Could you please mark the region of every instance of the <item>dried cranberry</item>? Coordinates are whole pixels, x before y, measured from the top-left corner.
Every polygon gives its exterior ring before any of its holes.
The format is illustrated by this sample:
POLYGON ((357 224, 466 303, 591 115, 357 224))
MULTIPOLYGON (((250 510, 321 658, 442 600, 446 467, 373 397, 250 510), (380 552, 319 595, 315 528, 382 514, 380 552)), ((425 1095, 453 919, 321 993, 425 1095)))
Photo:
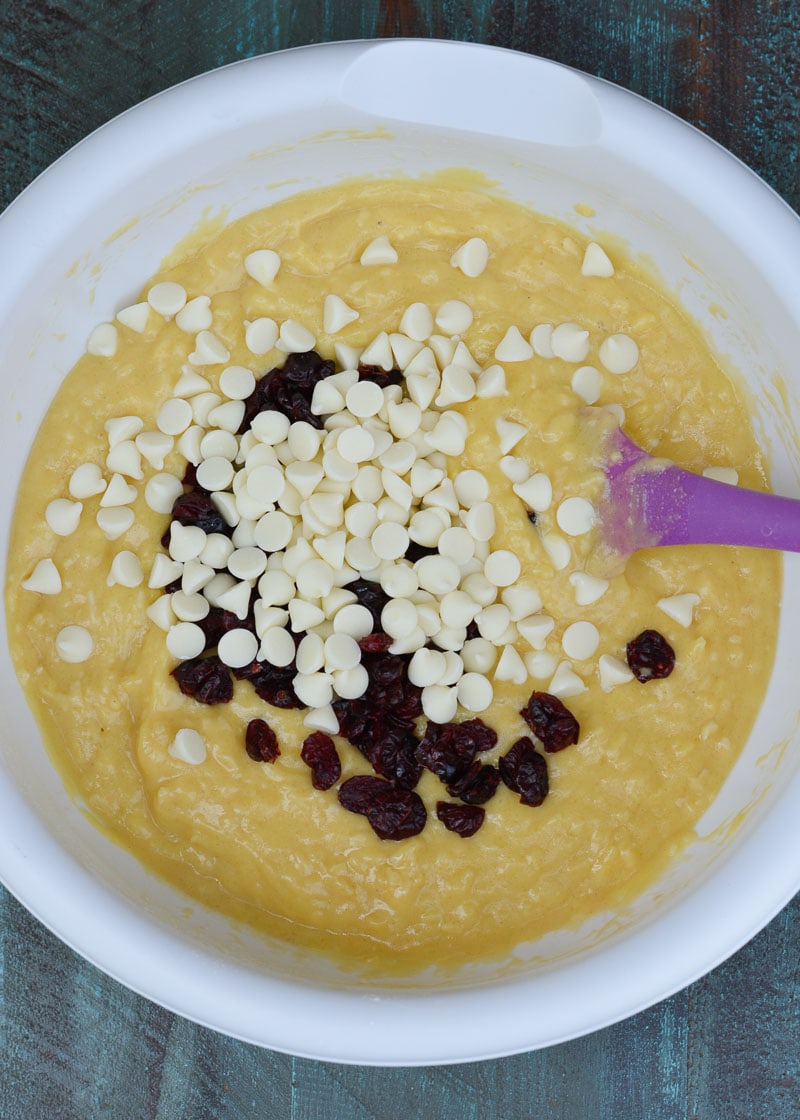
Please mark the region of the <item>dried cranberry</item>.
POLYGON ((216 508, 209 494, 203 490, 195 489, 180 495, 176 498, 172 508, 172 519, 177 521, 186 526, 198 526, 206 533, 221 533, 229 536, 232 531, 222 516, 216 508))
POLYGON ((497 734, 478 718, 459 724, 436 724, 430 721, 427 725, 425 735, 418 748, 417 756, 424 766, 437 775, 443 783, 449 787, 462 780, 469 773, 477 753, 490 749, 496 744, 497 734))
POLYGON ((356 595, 358 602, 369 610, 373 617, 374 629, 377 633, 381 631, 381 614, 389 599, 379 583, 363 579, 359 579, 348 584, 346 589, 356 595))
POLYGON ((526 515, 528 519, 532 525, 537 525, 537 515, 535 511, 526 508, 526 515))
POLYGON ((312 785, 319 790, 328 790, 341 778, 341 763, 333 741, 327 734, 317 731, 306 738, 301 749, 301 758, 310 768, 312 772, 312 785))
POLYGON ((388 782, 381 778, 371 775, 357 775, 343 782, 338 791, 338 799, 341 805, 350 812, 365 815, 375 799, 382 790, 390 787, 388 782))
POLYGON ((282 367, 272 369, 258 381, 251 395, 245 401, 245 411, 239 430, 241 434, 249 428, 255 416, 264 411, 271 410, 281 412, 292 421, 304 421, 319 429, 323 428, 324 419, 312 413, 310 407, 314 389, 317 383, 335 372, 334 362, 324 360, 314 350, 303 353, 290 354, 282 367))
POLYGON ((366 812, 368 821, 380 839, 397 840, 405 839, 419 834, 424 828, 427 817, 425 806, 418 794, 411 790, 395 788, 387 784, 386 788, 379 790, 373 798, 366 812))
POLYGON ((436 805, 437 817, 449 831, 453 832, 464 838, 472 837, 481 827, 485 818, 485 811, 478 806, 470 805, 461 805, 440 801, 436 805))
POLYGON ((201 703, 212 705, 229 702, 233 696, 233 683, 230 671, 216 655, 192 659, 182 662, 173 669, 172 673, 182 693, 191 697, 201 703))
MULTIPOLYGON (((303 709, 307 706, 301 702, 294 691, 293 684, 295 671, 292 667, 282 668, 275 667, 265 662, 255 662, 247 668, 247 677, 259 698, 276 707, 283 709, 303 709)), ((238 675, 243 670, 237 670, 238 675)))
POLYGON ((390 636, 382 632, 374 632, 359 639, 359 645, 362 651, 367 652, 386 652, 393 641, 390 636))
POLYGON ((245 743, 248 756, 255 761, 273 763, 280 754, 278 742, 275 733, 265 720, 257 718, 248 723, 246 731, 245 743))
POLYGON ((483 765, 476 761, 472 765, 467 773, 448 786, 448 793, 471 805, 480 805, 484 804, 493 797, 500 783, 500 774, 497 768, 491 765, 483 765))
POLYGON ((650 629, 644 631, 628 643, 626 649, 627 661, 631 670, 639 681, 645 683, 650 680, 667 678, 672 672, 675 664, 675 654, 673 649, 664 637, 657 631, 650 629))
POLYGON ((557 697, 543 692, 533 692, 525 709, 521 709, 521 715, 548 752, 559 751, 572 744, 577 743, 580 729, 578 721, 557 697))
POLYGON ((358 368, 359 380, 362 381, 368 380, 373 382, 381 388, 401 383, 403 379, 403 375, 400 370, 394 369, 390 371, 386 371, 381 367, 373 365, 359 364, 358 368))
POLYGON ((430 548, 422 545, 416 542, 412 541, 408 546, 403 557, 413 564, 424 557, 436 554, 438 550, 434 548, 430 548))
POLYGON ((536 751, 532 740, 528 737, 523 737, 516 742, 499 762, 499 769, 503 782, 513 791, 519 793, 522 803, 531 806, 538 806, 543 802, 549 791, 549 783, 546 759, 536 751))
POLYGON ((376 773, 392 781, 399 786, 408 789, 415 788, 421 776, 422 765, 417 756, 418 741, 412 730, 403 722, 390 719, 375 720, 372 742, 366 746, 365 752, 376 773))
POLYGON ((202 629, 206 639, 206 650, 215 648, 223 634, 232 629, 239 628, 242 624, 235 614, 217 607, 211 607, 206 617, 197 623, 202 629))

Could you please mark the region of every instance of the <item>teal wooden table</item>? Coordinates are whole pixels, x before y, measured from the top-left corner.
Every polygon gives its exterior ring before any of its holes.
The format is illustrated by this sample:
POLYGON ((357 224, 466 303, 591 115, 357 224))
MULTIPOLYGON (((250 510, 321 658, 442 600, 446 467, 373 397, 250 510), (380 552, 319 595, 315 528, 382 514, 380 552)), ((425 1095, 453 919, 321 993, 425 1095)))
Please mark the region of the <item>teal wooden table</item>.
MULTIPOLYGON (((529 1120, 782 1120, 800 1116, 800 900, 796 900, 734 958, 674 997, 622 1024, 549 1050, 487 1063, 415 1070, 360 1069, 297 1060, 244 1045, 182 1020, 126 990, 71 953, 3 891, 0 895, 0 1117, 24 1120, 246 1120, 529 1120)), ((95 0, 0 0, 1 208, 63 151, 106 120, 150 94, 197 73, 246 56, 325 40, 403 35, 476 40, 540 54, 608 78, 666 106, 724 144, 762 175, 796 209, 800 209, 800 11, 797 0, 582 0, 364 0, 351 6, 343 0, 121 0, 106 6, 95 0)))

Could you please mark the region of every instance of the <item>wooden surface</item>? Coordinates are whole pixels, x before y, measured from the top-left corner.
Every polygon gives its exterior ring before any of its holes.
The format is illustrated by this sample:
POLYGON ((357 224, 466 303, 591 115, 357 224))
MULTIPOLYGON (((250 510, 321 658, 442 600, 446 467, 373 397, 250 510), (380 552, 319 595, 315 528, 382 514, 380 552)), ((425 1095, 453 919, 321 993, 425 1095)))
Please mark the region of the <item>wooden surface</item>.
MULTIPOLYGON (((296 1060, 237 1043, 171 1015, 119 986, 65 948, 5 893, 0 893, 0 1118, 74 1120, 191 1120, 417 1120, 519 1120, 542 1117, 560 1120, 776 1120, 800 1116, 799 899, 795 900, 762 934, 714 973, 658 1006, 602 1032, 544 1051, 489 1063, 418 1070, 359 1069, 296 1060)), ((69 146, 123 109, 169 85, 237 58, 323 40, 401 35, 477 40, 545 55, 613 80, 664 105, 710 134, 759 172, 794 208, 800 208, 800 4, 795 0, 529 0, 338 0, 121 0, 105 5, 96 0, 0 0, 1 207, 69 146)))

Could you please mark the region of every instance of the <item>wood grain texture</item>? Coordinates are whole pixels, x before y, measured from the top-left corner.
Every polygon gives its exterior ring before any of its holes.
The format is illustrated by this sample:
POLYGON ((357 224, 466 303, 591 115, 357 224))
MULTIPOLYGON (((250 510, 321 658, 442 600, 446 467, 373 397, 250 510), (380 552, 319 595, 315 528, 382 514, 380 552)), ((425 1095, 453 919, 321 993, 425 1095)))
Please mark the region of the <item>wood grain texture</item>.
MULTIPOLYGON (((540 1052, 487 1063, 414 1070, 357 1069, 294 1059, 238 1043, 176 1017, 117 985, 58 942, 4 891, 0 894, 0 1117, 139 1120, 488 1120, 782 1120, 800 1116, 800 1002, 798 998, 800 900, 795 900, 762 934, 712 974, 659 1005, 607 1030, 540 1052)), ((32 178, 83 136, 132 104, 187 77, 240 58, 322 40, 406 35, 482 41, 543 55, 611 79, 664 105, 729 147, 800 210, 800 5, 794 0, 582 0, 363 0, 359 5, 322 0, 120 0, 108 6, 96 0, 0 1, 0 141, 0 207, 8 203, 32 178)))

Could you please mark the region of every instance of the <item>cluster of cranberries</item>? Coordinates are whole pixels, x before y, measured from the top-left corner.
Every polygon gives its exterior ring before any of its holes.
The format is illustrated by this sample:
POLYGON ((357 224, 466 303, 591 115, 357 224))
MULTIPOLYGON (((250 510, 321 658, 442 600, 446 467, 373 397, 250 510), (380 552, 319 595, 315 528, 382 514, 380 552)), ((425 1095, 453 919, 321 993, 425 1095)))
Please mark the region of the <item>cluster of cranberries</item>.
MULTIPOLYGON (((426 824, 427 810, 416 789, 425 768, 437 776, 450 800, 438 800, 435 813, 446 828, 465 838, 474 835, 485 821, 485 806, 502 782, 528 806, 540 806, 549 791, 547 763, 530 736, 521 737, 494 765, 480 759, 497 745, 497 733, 477 717, 460 723, 436 724, 429 721, 420 740, 415 723, 422 714, 421 690, 408 680, 409 656, 389 653, 392 639, 381 630, 380 615, 388 599, 379 584, 357 579, 347 587, 372 614, 374 631, 361 640, 362 660, 370 682, 360 699, 334 701, 340 736, 350 742, 369 763, 374 773, 351 777, 338 786, 338 800, 345 809, 365 816, 380 839, 399 840, 419 834, 426 824)), ((277 708, 304 708, 293 689, 294 664, 279 668, 258 660, 233 671, 214 652, 223 633, 238 626, 255 630, 253 606, 244 622, 232 613, 214 606, 200 623, 207 643, 201 656, 179 663, 172 674, 183 693, 208 706, 231 701, 234 677, 249 681, 259 698, 277 708)), ((322 420, 311 412, 310 403, 316 383, 334 372, 334 365, 313 353, 290 355, 283 367, 264 375, 246 402, 241 432, 245 432, 258 412, 270 409, 321 428, 322 420)), ((534 691, 521 714, 546 753, 558 751, 578 741, 579 723, 556 696, 534 691)), ((185 480, 187 490, 175 500, 171 518, 185 525, 197 525, 209 533, 232 533, 189 467, 185 480)), ((300 752, 317 790, 329 790, 340 781, 342 766, 332 737, 318 731, 306 737, 300 752)), ((675 654, 656 631, 646 631, 627 646, 629 664, 640 681, 669 675, 675 654)), ((252 719, 246 728, 246 752, 253 761, 273 763, 281 752, 275 733, 264 719, 252 719)), ((400 373, 361 366, 360 376, 384 386, 400 379, 400 373)))

